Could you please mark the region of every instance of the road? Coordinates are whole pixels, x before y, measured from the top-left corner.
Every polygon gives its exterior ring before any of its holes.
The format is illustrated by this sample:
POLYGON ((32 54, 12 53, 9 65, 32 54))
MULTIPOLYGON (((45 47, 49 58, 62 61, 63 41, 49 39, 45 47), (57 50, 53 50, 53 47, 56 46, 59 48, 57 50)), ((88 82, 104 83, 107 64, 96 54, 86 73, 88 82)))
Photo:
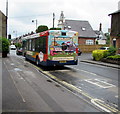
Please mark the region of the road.
MULTIPOLYGON (((17 56, 14 51, 11 51, 10 55, 8 58, 4 58, 3 61, 3 88, 3 112, 10 112, 8 111, 17 112, 72 112, 104 112, 102 111, 109 112, 113 112, 117 111, 118 105, 118 74, 117 76, 118 69, 112 69, 108 67, 105 67, 97 65, 93 65, 80 62, 77 66, 67 66, 60 68, 50 68, 46 69, 43 67, 38 67, 32 63, 28 62, 30 61, 25 61, 24 57, 20 56, 17 56)), ((84 54, 80 59, 84 58, 84 54)))

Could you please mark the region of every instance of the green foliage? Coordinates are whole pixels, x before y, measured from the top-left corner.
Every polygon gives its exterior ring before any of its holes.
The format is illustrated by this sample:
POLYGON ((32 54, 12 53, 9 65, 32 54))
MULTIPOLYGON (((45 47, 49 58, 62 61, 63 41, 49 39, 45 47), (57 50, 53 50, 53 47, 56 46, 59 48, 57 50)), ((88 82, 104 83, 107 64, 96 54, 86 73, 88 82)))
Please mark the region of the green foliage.
POLYGON ((109 50, 94 50, 92 53, 93 59, 97 61, 102 60, 100 59, 105 58, 109 56, 115 55, 117 49, 113 47, 110 47, 109 50))
POLYGON ((22 47, 21 43, 17 43, 15 44, 16 48, 21 48, 22 47))
POLYGON ((9 53, 9 44, 10 44, 7 38, 4 38, 0 37, 0 52, 5 53, 9 53))
POLYGON ((110 34, 109 33, 105 33, 106 38, 107 36, 106 44, 108 44, 109 46, 110 42, 110 34))
POLYGON ((115 47, 111 46, 109 49, 109 55, 115 55, 117 49, 115 47))
POLYGON ((50 30, 61 30, 61 28, 50 28, 50 30))
POLYGON ((120 59, 120 55, 115 55, 113 56, 108 56, 107 59, 120 59))
POLYGON ((101 60, 101 59, 106 57, 109 53, 108 54, 108 50, 94 50, 92 53, 93 59, 97 61, 101 60))
POLYGON ((48 30, 48 27, 45 25, 41 25, 36 29, 36 33, 42 32, 48 30))

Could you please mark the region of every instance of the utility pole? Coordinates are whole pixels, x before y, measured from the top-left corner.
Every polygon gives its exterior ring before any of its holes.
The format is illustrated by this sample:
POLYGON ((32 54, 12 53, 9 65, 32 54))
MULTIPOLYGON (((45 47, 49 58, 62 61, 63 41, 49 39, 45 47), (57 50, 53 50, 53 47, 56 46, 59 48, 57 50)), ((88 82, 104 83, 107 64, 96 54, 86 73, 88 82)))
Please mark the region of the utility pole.
POLYGON ((7 28, 8 29, 7 23, 8 25, 8 0, 6 0, 6 38, 7 36, 7 30, 8 32, 7 28))
POLYGON ((53 12, 53 27, 54 29, 54 24, 55 18, 55 14, 53 12))

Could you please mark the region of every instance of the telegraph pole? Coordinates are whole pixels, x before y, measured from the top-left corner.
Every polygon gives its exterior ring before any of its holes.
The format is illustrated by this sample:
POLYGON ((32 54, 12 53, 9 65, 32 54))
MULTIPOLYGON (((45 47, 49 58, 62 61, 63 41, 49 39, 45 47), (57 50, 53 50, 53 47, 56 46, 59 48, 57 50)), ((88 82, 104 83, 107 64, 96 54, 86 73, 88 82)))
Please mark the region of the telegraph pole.
POLYGON ((53 12, 53 29, 54 27, 54 26, 55 14, 53 12))
POLYGON ((6 36, 7 38, 7 33, 8 29, 7 31, 8 28, 8 24, 7 26, 8 22, 8 0, 6 0, 6 36))

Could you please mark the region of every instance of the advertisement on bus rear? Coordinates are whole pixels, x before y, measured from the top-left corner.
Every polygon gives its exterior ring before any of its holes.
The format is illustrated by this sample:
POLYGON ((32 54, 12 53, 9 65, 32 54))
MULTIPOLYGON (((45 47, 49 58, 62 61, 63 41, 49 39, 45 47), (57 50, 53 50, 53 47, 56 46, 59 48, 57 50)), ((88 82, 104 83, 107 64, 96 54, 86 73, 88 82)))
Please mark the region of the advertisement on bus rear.
POLYGON ((71 60, 75 60, 75 58, 77 54, 76 55, 76 51, 78 44, 78 36, 77 32, 72 32, 70 34, 68 30, 68 32, 66 31, 63 32, 65 33, 61 33, 61 31, 57 31, 55 34, 55 31, 51 31, 49 34, 48 43, 48 59, 54 61, 62 61, 60 60, 64 61, 65 59, 65 61, 69 60, 67 61, 71 60))

